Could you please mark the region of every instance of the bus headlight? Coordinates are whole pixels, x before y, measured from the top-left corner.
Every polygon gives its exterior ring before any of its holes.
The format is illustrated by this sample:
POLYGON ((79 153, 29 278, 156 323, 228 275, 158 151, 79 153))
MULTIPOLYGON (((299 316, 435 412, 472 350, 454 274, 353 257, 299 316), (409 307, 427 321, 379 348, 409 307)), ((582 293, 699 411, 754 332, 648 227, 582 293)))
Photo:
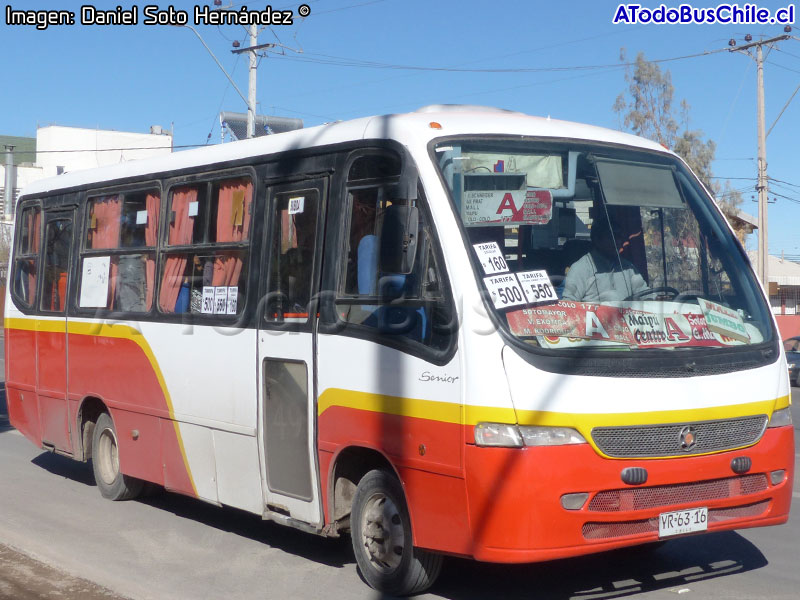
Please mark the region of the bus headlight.
POLYGON ((506 424, 490 423, 480 423, 475 426, 475 441, 478 446, 509 447, 536 446, 553 446, 586 443, 586 441, 580 433, 572 428, 560 427, 528 426, 518 426, 506 424))
POLYGON ((792 425, 792 417, 790 407, 787 407, 782 409, 774 411, 768 425, 769 428, 779 427, 792 425))
POLYGON ((523 444, 519 429, 514 425, 491 423, 478 423, 475 427, 475 441, 478 446, 509 447, 521 447, 523 444))

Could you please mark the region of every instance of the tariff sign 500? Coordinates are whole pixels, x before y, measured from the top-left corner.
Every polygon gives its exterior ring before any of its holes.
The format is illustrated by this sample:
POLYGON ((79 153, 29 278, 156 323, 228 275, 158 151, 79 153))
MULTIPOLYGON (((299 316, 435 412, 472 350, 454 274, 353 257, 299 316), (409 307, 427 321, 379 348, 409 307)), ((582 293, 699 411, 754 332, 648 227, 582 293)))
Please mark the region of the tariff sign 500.
POLYGON ((495 308, 505 308, 526 303, 525 295, 514 274, 507 274, 503 275, 497 275, 484 278, 484 282, 493 302, 495 308))

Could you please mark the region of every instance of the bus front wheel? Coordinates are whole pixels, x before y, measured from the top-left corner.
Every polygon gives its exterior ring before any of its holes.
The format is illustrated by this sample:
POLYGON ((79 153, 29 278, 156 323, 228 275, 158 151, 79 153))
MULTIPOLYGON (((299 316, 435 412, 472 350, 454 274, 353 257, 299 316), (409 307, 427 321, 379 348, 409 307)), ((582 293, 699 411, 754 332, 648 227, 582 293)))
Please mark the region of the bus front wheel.
POLYGON ((408 595, 422 592, 433 584, 441 569, 443 556, 413 547, 411 523, 402 488, 396 477, 385 470, 372 470, 361 479, 354 494, 351 515, 351 535, 355 557, 362 576, 371 587, 382 592, 395 595, 408 595))
POLYGON ((92 460, 94 476, 98 488, 103 497, 112 500, 125 500, 135 498, 142 490, 144 484, 141 480, 122 474, 119 467, 119 452, 116 432, 113 421, 108 413, 102 413, 98 418, 93 432, 92 447, 92 460))

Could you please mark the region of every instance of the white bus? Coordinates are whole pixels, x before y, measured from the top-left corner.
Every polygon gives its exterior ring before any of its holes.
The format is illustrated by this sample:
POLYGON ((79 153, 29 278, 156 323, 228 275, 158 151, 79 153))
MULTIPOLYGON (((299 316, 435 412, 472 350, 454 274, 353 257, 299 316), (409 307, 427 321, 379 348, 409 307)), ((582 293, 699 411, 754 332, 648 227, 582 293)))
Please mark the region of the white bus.
POLYGON ((147 481, 217 505, 231 506, 322 536, 350 535, 359 569, 370 586, 394 594, 417 593, 434 583, 445 554, 506 563, 552 560, 704 532, 784 523, 790 510, 794 454, 786 363, 770 308, 739 243, 705 189, 679 158, 655 143, 614 131, 486 108, 437 106, 406 114, 360 119, 66 175, 31 184, 19 200, 5 323, 7 396, 11 423, 40 447, 83 461, 91 459, 99 491, 109 499, 133 498, 147 481))

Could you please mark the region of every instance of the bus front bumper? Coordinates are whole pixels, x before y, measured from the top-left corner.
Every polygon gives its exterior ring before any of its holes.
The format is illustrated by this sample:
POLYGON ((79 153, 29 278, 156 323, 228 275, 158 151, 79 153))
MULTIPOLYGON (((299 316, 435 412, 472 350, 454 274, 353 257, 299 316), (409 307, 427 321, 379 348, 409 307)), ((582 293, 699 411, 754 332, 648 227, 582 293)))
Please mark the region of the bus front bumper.
POLYGON ((791 503, 794 456, 793 427, 769 428, 756 446, 704 456, 639 460, 608 459, 601 456, 588 444, 553 447, 501 448, 467 446, 465 454, 466 478, 474 558, 483 561, 512 563, 533 562, 586 554, 665 539, 659 537, 659 516, 664 513, 700 507, 708 508, 707 532, 780 524, 787 521, 791 503), (621 479, 622 469, 638 466, 647 470, 647 482, 641 485, 627 485, 621 479), (588 496, 580 509, 567 510, 562 504, 563 495, 587 492, 588 496), (738 457, 749 457, 752 467, 745 473, 734 473, 731 460, 738 457), (782 479, 775 484, 779 470, 784 472, 782 479))

